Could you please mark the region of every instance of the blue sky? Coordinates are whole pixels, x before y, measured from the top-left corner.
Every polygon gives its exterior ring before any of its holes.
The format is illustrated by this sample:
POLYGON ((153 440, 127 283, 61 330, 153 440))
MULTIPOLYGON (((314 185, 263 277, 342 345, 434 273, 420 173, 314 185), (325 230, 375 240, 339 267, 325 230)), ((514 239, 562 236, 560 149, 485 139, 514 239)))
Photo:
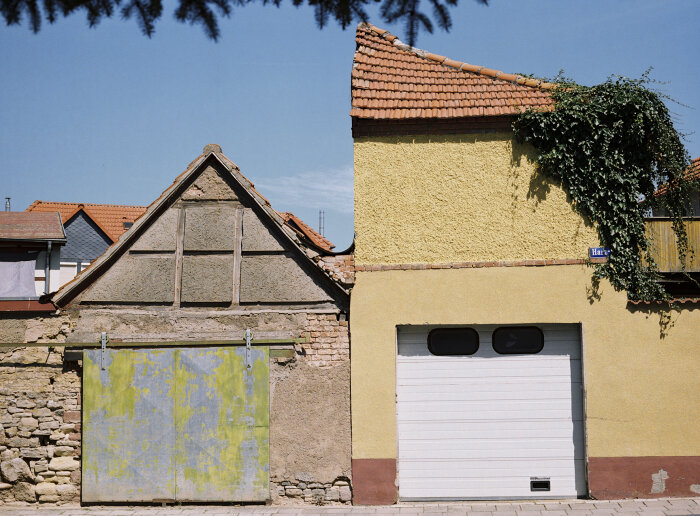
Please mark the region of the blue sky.
MULTIPOLYGON (((313 226, 317 226, 319 208, 326 211, 326 234, 340 251, 352 242, 352 141, 350 129, 350 75, 354 45, 354 26, 343 32, 334 22, 319 31, 309 8, 247 6, 235 9, 232 18, 221 20, 221 39, 216 43, 206 38, 201 28, 177 23, 172 18, 173 3, 169 2, 151 40, 141 35, 135 21, 108 20, 91 30, 81 15, 44 26, 37 36, 25 27, 0 27, 0 197, 11 196, 14 210, 23 210, 35 199, 62 201, 149 205, 208 143, 216 141, 279 211, 292 211, 313 226)), ((612 74, 638 77, 651 66, 659 89, 685 105, 669 104, 679 130, 690 134, 685 144, 693 157, 700 156, 700 30, 700 2, 692 0, 540 1, 492 0, 488 8, 469 0, 452 10, 454 25, 450 32, 421 33, 416 46, 463 61, 506 71, 552 78, 562 67, 568 76, 584 84, 600 83, 612 74)), ((404 38, 403 27, 375 23, 404 38)))

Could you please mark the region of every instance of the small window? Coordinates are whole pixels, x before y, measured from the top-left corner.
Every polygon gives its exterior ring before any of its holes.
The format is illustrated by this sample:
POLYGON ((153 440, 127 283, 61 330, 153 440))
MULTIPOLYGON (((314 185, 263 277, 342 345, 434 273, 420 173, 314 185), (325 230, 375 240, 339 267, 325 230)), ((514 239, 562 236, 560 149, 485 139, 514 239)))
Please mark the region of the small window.
POLYGON ((542 351, 544 344, 544 337, 540 328, 533 326, 514 326, 512 327, 499 327, 493 332, 492 339, 492 344, 495 351, 500 354, 535 354, 542 351))
POLYGON ((126 231, 127 230, 133 226, 133 222, 125 222, 127 221, 123 222, 123 227, 126 231))
POLYGON ((477 332, 471 328, 439 328, 431 331, 428 336, 428 350, 434 355, 440 356, 461 355, 472 355, 479 349, 479 337, 477 332))

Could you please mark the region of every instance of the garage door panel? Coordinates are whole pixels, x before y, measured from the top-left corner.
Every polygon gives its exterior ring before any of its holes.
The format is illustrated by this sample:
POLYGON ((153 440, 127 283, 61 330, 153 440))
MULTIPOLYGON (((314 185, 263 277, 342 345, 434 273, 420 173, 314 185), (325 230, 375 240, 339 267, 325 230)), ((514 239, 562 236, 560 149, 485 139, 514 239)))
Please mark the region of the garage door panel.
MULTIPOLYGON (((472 479, 481 479, 487 477, 497 478, 505 476, 525 477, 529 478, 533 476, 564 478, 572 476, 573 470, 569 459, 549 459, 538 464, 535 468, 528 459, 491 459, 486 460, 480 459, 471 459, 462 461, 453 467, 446 467, 445 461, 435 459, 431 460, 420 460, 421 470, 412 469, 408 472, 404 472, 402 479, 412 481, 423 479, 427 476, 431 478, 472 479)), ((576 460, 583 465, 583 461, 576 460)))
POLYGON ((573 388, 571 383, 563 378, 541 380, 527 378, 515 379, 485 379, 479 382, 471 381, 466 387, 463 382, 447 378, 443 378, 439 383, 434 381, 429 383, 417 384, 404 380, 397 383, 401 389, 401 395, 406 399, 413 399, 417 396, 427 397, 436 394, 446 394, 451 392, 445 387, 454 386, 453 393, 463 395, 465 400, 469 396, 478 396, 478 399, 482 399, 486 396, 497 398, 507 397, 513 399, 523 391, 527 396, 538 395, 542 396, 559 394, 560 395, 571 396, 573 388), (473 388, 478 385, 478 389, 473 388))
MULTIPOLYGON (((558 420, 567 419, 572 413, 571 409, 562 408, 560 409, 539 409, 537 414, 527 416, 523 414, 523 410, 519 409, 506 410, 498 408, 494 408, 490 410, 482 409, 477 414, 470 414, 470 420, 490 420, 496 422, 506 418, 523 418, 545 420, 558 420)), ((450 421, 455 414, 456 410, 441 410, 436 407, 423 411, 423 408, 412 408, 420 413, 407 416, 402 415, 396 419, 400 423, 407 421, 424 421, 428 422, 433 420, 442 421, 450 421)), ((580 421, 582 418, 581 409, 577 409, 574 415, 574 419, 580 421)))
MULTIPOLYGON (((567 456, 573 452, 574 446, 570 435, 558 438, 546 437, 519 437, 507 438, 503 437, 481 438, 468 437, 452 439, 450 448, 451 452, 473 450, 477 452, 484 450, 490 452, 490 448, 496 441, 507 449, 503 451, 510 453, 511 448, 517 448, 526 457, 539 455, 539 450, 546 448, 549 457, 567 456)), ((424 439, 406 439, 401 443, 408 459, 410 454, 418 454, 429 457, 443 446, 444 439, 438 438, 428 438, 424 439)), ((510 457, 517 458, 517 455, 505 455, 504 457, 510 457)), ((493 458, 499 458, 494 453, 493 458)))
POLYGON ((578 433, 580 426, 571 424, 553 425, 547 420, 532 420, 500 421, 495 426, 492 421, 451 420, 429 425, 420 421, 403 421, 398 434, 399 439, 451 439, 468 437, 477 439, 484 438, 539 438, 545 435, 551 438, 559 438, 578 439, 583 436, 578 433))
POLYGON ((423 359, 423 363, 419 360, 403 361, 402 374, 400 378, 405 379, 431 378, 433 374, 448 374, 450 378, 488 378, 496 375, 508 378, 533 378, 534 375, 570 378, 572 366, 581 364, 571 364, 571 360, 564 355, 560 359, 542 359, 538 361, 531 357, 518 360, 504 358, 500 360, 496 359, 479 360, 474 357, 470 360, 438 361, 423 359))
POLYGON ((474 359, 470 362, 455 361, 451 364, 447 362, 431 363, 434 361, 427 361, 423 364, 419 361, 404 362, 399 380, 423 380, 433 378, 437 375, 444 375, 448 378, 459 378, 463 379, 500 377, 517 379, 532 378, 537 376, 542 377, 566 379, 571 378, 571 364, 568 358, 562 356, 561 360, 546 359, 538 361, 533 359, 521 360, 485 360, 481 361, 474 359), (463 364, 461 368, 457 366, 463 364))
MULTIPOLYGON (((450 443, 450 448, 438 447, 430 449, 420 448, 416 449, 411 447, 410 441, 401 453, 401 458, 412 459, 450 459, 454 460, 477 459, 530 459, 534 461, 563 458, 583 458, 574 456, 575 447, 571 445, 561 449, 555 449, 543 444, 539 446, 532 444, 525 449, 515 448, 497 448, 479 449, 467 444, 459 443, 450 443)), ((497 443, 505 447, 508 443, 497 443)))
MULTIPOLYGON (((497 378, 502 381, 499 383, 521 384, 525 382, 537 383, 531 378, 521 373, 520 375, 510 374, 506 371, 489 371, 487 377, 479 376, 479 372, 474 370, 433 370, 429 372, 425 369, 416 368, 416 377, 401 376, 397 378, 397 386, 427 386, 435 384, 435 376, 439 376, 444 379, 446 385, 464 385, 464 381, 469 381, 470 385, 488 387, 489 384, 495 383, 497 378)), ((554 375, 552 370, 547 370, 540 368, 528 367, 527 369, 542 379, 540 385, 564 382, 570 380, 577 385, 582 383, 581 373, 570 372, 572 373, 560 372, 554 375)))
MULTIPOLYGON (((532 498, 532 494, 529 489, 521 486, 525 485, 529 486, 529 478, 521 477, 503 477, 494 482, 486 479, 479 482, 475 481, 473 485, 466 486, 462 484, 427 488, 423 485, 417 484, 410 487, 412 496, 403 498, 407 500, 453 499, 457 500, 466 498, 491 500, 496 499, 523 499, 532 498), (512 494, 504 498, 503 493, 505 488, 512 494)), ((562 478, 552 483, 550 492, 541 492, 537 498, 561 498, 562 496, 554 493, 565 493, 575 491, 577 487, 575 479, 571 478, 562 478)))
MULTIPOLYGON (((581 360, 581 351, 578 334, 572 333, 570 329, 555 329, 554 325, 541 325, 535 325, 542 329, 547 345, 537 356, 560 356, 562 349, 573 360, 581 360)), ((428 332, 437 327, 400 327, 398 333, 402 346, 402 357, 421 356, 431 356, 425 345, 428 332)), ((501 325, 479 325, 479 357, 483 359, 505 357, 494 351, 491 345, 493 331, 501 325)), ((441 357, 433 357, 440 359, 441 357)))
POLYGON ((543 352, 532 355, 499 355, 491 348, 491 335, 497 326, 473 326, 479 333, 480 347, 473 356, 433 356, 427 348, 427 337, 431 327, 399 328, 397 364, 397 409, 399 452, 399 491, 401 499, 567 497, 585 493, 583 438, 583 395, 578 328, 574 325, 541 325, 545 338, 543 352), (530 477, 550 477, 550 491, 534 492, 530 490, 530 477))
POLYGON ((430 403, 434 401, 436 396, 440 396, 441 401, 457 402, 494 403, 509 401, 535 401, 564 400, 570 404, 573 396, 575 402, 581 400, 581 390, 579 389, 572 393, 572 388, 570 384, 558 384, 539 388, 535 385, 489 384, 486 389, 475 389, 473 385, 466 389, 459 388, 451 389, 445 389, 433 384, 424 389, 416 386, 408 387, 402 390, 402 398, 407 403, 430 403))

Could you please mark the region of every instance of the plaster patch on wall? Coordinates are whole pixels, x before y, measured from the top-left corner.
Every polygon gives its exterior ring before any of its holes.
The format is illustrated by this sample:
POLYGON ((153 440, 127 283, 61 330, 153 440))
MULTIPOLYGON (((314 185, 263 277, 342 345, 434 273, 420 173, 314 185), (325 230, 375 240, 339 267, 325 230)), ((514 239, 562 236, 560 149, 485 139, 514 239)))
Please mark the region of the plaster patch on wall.
POLYGON ((668 473, 664 470, 660 469, 658 473, 651 474, 652 482, 652 486, 650 494, 654 494, 663 493, 666 488, 665 482, 669 477, 668 473))

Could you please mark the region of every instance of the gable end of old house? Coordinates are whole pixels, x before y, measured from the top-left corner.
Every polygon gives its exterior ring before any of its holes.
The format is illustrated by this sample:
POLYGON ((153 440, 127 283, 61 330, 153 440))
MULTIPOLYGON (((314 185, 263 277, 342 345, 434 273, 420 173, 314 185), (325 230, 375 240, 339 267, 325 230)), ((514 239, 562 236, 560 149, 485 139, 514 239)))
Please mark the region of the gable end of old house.
POLYGON ((287 305, 340 303, 347 304, 347 294, 310 259, 311 251, 302 249, 277 213, 256 201, 255 196, 264 200, 231 162, 210 152, 190 171, 183 174, 163 196, 150 207, 142 219, 85 274, 92 277, 84 278, 57 295, 57 303, 187 306, 192 305, 215 306, 287 305))

